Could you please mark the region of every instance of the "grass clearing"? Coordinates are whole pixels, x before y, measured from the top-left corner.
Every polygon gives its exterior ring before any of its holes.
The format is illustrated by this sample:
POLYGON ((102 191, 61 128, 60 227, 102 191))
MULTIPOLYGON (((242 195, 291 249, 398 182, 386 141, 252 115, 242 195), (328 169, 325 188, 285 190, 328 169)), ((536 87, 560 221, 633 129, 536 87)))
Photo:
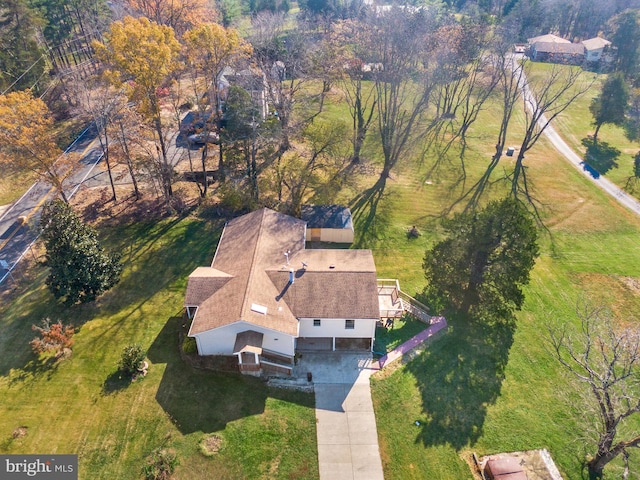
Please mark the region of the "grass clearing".
POLYGON ((421 332, 427 328, 426 324, 408 315, 404 315, 402 318, 394 319, 392 327, 377 327, 375 337, 374 352, 380 354, 384 354, 391 351, 421 332))
MULTIPOLYGON (((628 140, 624 134, 623 128, 608 124, 603 125, 598 135, 598 148, 588 150, 589 142, 589 138, 594 132, 593 117, 589 109, 592 99, 599 95, 603 84, 606 78, 606 74, 596 74, 589 72, 585 72, 585 76, 589 81, 593 80, 593 84, 587 93, 581 96, 558 117, 554 127, 572 149, 578 153, 601 173, 621 188, 626 189, 629 178, 633 176, 633 164, 635 155, 640 151, 640 144, 628 140), (589 150, 590 156, 586 155, 589 150)), ((640 199, 640 191, 629 191, 640 199)), ((549 67, 535 64, 537 69, 549 67)))

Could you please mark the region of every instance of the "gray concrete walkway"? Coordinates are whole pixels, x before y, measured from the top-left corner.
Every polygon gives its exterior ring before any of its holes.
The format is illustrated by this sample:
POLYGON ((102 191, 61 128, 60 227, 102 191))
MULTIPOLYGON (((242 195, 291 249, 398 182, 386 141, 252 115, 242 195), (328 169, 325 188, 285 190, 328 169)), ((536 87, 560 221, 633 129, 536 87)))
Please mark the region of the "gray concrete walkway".
POLYGON ((316 400, 317 435, 320 480, 383 480, 383 471, 379 451, 376 424, 370 391, 369 376, 377 370, 377 362, 373 362, 370 354, 324 353, 303 353, 296 368, 298 374, 312 373, 316 400))

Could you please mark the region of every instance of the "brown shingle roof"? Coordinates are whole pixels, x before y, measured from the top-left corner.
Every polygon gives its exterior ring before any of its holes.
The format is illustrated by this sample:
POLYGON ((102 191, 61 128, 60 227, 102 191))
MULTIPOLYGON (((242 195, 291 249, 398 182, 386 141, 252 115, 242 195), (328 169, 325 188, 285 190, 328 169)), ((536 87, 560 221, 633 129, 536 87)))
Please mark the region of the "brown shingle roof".
POLYGON ((536 52, 552 53, 561 54, 579 55, 583 55, 585 47, 581 44, 566 43, 544 42, 536 42, 534 45, 536 52))
POLYGON ((252 352, 262 354, 263 333, 252 330, 246 330, 248 331, 241 332, 237 334, 233 350, 234 354, 244 352, 252 352))
POLYGON ((297 336, 298 318, 379 318, 375 264, 370 250, 304 250, 306 223, 300 220, 268 209, 262 209, 235 219, 227 224, 219 243, 211 268, 201 267, 190 276, 187 292, 187 299, 201 300, 188 335, 193 335, 242 320, 252 324, 297 336), (289 285, 289 269, 294 269, 294 285, 289 285), (285 249, 289 251, 289 265, 284 254, 285 249), (210 296, 203 298, 210 291, 210 296))
POLYGON ((185 306, 197 306, 225 284, 232 277, 228 274, 211 267, 199 267, 189 276, 187 290, 184 302, 185 306))
POLYGON ((190 335, 199 333, 233 323, 241 320, 292 335, 297 334, 297 321, 289 309, 279 308, 275 298, 278 293, 266 274, 265 268, 285 263, 284 249, 289 250, 292 255, 304 248, 305 222, 269 209, 261 209, 230 221, 225 228, 212 263, 212 267, 234 276, 200 304, 190 330, 190 335), (250 308, 253 303, 267 308, 267 314, 258 313, 250 308))
POLYGON ((289 285, 289 270, 275 269, 268 272, 270 279, 280 292, 279 296, 288 306, 297 318, 379 318, 380 314, 377 292, 377 276, 372 254, 370 250, 350 250, 326 249, 324 250, 305 250, 298 253, 290 262, 301 266, 294 273, 294 283, 289 285), (302 261, 306 264, 306 268, 302 268, 302 261))

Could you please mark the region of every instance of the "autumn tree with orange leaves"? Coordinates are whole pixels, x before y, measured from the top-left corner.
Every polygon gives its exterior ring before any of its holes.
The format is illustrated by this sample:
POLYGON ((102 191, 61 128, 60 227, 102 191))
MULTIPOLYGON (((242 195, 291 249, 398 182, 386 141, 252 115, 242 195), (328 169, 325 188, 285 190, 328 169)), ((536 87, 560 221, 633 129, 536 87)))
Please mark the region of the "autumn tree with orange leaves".
POLYGON ((63 153, 56 143, 54 135, 54 120, 46 104, 40 99, 33 96, 30 90, 11 92, 6 95, 0 95, 0 162, 22 170, 30 170, 49 183, 54 187, 67 203, 68 200, 63 190, 63 181, 71 172, 71 164, 74 158, 63 153))
POLYGON ((129 10, 132 14, 145 17, 161 25, 165 25, 173 28, 177 35, 181 36, 187 30, 203 22, 212 21, 216 20, 216 12, 211 3, 206 0, 174 0, 170 1, 162 0, 124 0, 129 10))
POLYGON ((98 58, 108 66, 105 75, 114 86, 124 88, 129 100, 135 102, 137 110, 154 131, 158 156, 156 168, 165 199, 173 196, 172 185, 173 170, 168 154, 168 136, 163 119, 160 98, 160 89, 168 83, 171 75, 179 67, 178 58, 180 51, 180 45, 171 27, 153 22, 146 18, 135 19, 131 17, 126 17, 121 21, 114 22, 106 36, 105 44, 96 41, 93 45, 98 58))
POLYGON ((48 317, 42 321, 42 326, 32 325, 32 330, 38 332, 39 336, 37 336, 29 343, 35 353, 44 353, 53 352, 58 356, 63 353, 64 349, 69 349, 73 344, 72 337, 76 330, 70 325, 65 325, 59 320, 53 323, 48 317))

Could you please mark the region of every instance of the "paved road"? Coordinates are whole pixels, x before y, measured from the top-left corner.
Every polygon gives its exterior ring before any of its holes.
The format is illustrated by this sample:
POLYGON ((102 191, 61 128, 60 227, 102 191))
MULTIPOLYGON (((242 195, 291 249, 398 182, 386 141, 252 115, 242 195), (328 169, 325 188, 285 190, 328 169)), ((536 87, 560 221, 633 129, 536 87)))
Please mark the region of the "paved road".
MULTIPOLYGON (((42 206, 46 201, 54 198, 55 189, 45 182, 39 181, 30 187, 27 192, 0 215, 0 286, 11 276, 11 272, 23 256, 27 254, 32 243, 36 240, 38 235, 37 226, 42 206)), ((80 156, 74 173, 64 181, 65 191, 69 199, 73 197, 82 183, 91 173, 93 169, 102 157, 102 152, 98 145, 98 141, 91 129, 86 129, 68 148, 65 152, 79 152, 80 156)))
MULTIPOLYGON (((636 214, 640 216, 640 201, 627 193, 608 179, 598 173, 591 167, 585 164, 584 159, 574 152, 571 148, 561 137, 552 125, 548 125, 543 132, 559 153, 579 170, 586 177, 590 180, 597 186, 611 196, 621 204, 636 214)), ((536 106, 536 101, 529 88, 525 77, 523 76, 520 86, 521 86, 527 107, 532 113, 536 106)), ((542 129, 547 122, 547 118, 543 115, 537 123, 542 129)), ((518 60, 519 56, 512 56, 514 62, 518 60)))
POLYGON ((621 204, 640 216, 640 201, 627 193, 605 177, 596 173, 593 169, 585 168, 585 163, 583 159, 573 151, 565 141, 560 136, 554 128, 550 124, 547 128, 544 133, 558 151, 571 163, 588 178, 600 188, 614 198, 621 204))

